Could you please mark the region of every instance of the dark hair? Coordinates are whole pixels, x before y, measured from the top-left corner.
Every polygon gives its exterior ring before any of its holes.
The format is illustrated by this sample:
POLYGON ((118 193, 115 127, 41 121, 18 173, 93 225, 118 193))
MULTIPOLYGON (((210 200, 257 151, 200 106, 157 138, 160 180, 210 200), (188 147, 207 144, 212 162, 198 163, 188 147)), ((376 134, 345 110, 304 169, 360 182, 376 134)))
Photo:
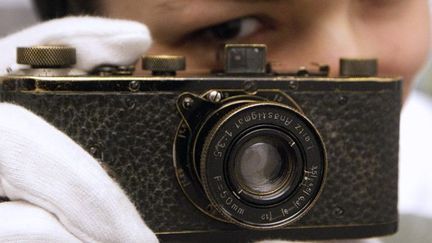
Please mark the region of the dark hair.
POLYGON ((42 20, 46 20, 63 17, 69 15, 100 15, 99 4, 99 0, 34 0, 34 4, 38 13, 42 20))

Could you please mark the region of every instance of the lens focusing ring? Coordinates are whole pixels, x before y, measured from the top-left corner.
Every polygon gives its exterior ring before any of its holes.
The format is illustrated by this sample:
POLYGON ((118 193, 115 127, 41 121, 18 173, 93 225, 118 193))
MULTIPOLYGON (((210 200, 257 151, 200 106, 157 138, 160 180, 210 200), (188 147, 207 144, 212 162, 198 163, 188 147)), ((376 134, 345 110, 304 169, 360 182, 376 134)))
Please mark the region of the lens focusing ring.
MULTIPOLYGON (((253 229, 263 229, 278 228, 293 222, 304 215, 318 197, 321 190, 326 169, 326 159, 325 150, 320 136, 310 121, 301 114, 287 106, 271 102, 258 102, 241 106, 227 114, 211 130, 204 143, 200 164, 200 176, 206 194, 213 205, 220 213, 230 221, 242 227, 253 229), (235 144, 256 129, 264 128, 282 134, 281 137, 288 137, 292 139, 281 138, 281 141, 292 141, 291 147, 296 158, 292 179, 288 178, 289 189, 285 191, 276 188, 277 193, 268 198, 261 199, 257 197, 251 199, 239 194, 232 175, 232 153, 240 144, 235 144)), ((281 187, 283 188, 287 186, 285 181, 281 187)))

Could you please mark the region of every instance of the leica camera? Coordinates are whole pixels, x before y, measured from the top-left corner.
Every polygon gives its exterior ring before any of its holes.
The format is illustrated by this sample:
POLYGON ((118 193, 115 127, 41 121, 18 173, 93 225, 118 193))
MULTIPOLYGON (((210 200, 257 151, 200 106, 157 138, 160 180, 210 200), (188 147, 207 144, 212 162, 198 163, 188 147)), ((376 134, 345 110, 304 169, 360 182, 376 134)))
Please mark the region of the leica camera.
POLYGON ((362 238, 396 233, 398 218, 397 204, 399 119, 401 104, 401 79, 377 76, 377 61, 364 59, 341 59, 339 77, 329 77, 329 66, 322 65, 312 69, 301 69, 290 72, 273 71, 266 59, 266 45, 226 45, 220 70, 214 70, 204 74, 187 74, 184 56, 147 56, 142 59, 143 68, 149 70, 147 75, 133 76, 133 67, 102 66, 89 73, 74 69, 75 49, 63 46, 39 46, 18 49, 18 63, 29 65, 24 69, 0 78, 0 100, 20 105, 39 115, 69 136, 100 161, 109 174, 120 184, 138 209, 146 223, 162 241, 181 242, 244 242, 267 239, 302 240, 362 238))

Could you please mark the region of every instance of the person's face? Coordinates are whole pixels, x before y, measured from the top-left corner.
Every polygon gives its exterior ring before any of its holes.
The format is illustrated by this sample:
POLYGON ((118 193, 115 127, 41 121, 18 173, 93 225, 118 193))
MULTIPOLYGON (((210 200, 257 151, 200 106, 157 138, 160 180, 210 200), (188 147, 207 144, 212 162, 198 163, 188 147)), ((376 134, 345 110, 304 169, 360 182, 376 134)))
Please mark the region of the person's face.
POLYGON ((268 59, 277 70, 294 70, 301 66, 307 66, 314 61, 323 64, 330 64, 333 76, 338 73, 338 61, 340 57, 378 57, 380 75, 402 75, 406 81, 404 85, 406 95, 415 74, 427 58, 429 46, 429 9, 427 0, 251 0, 102 0, 104 11, 109 17, 132 19, 147 24, 154 38, 154 44, 150 51, 151 54, 177 54, 186 56, 188 61, 188 69, 210 69, 216 66, 216 53, 222 43, 260 43, 268 45, 268 59))

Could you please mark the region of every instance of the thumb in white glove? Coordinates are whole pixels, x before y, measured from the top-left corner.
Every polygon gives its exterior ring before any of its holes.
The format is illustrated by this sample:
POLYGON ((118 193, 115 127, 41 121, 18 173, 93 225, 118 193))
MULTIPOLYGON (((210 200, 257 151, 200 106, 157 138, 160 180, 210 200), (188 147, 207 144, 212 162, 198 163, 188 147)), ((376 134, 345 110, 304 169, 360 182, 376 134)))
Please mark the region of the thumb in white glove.
MULTIPOLYGON (((40 118, 23 108, 9 104, 0 104, 0 195, 9 198, 12 202, 0 203, 0 214, 2 218, 0 225, 0 242, 10 241, 75 242, 157 242, 157 239, 141 219, 137 211, 120 188, 105 172, 94 158, 68 137, 40 118)), ((150 46, 150 37, 146 27, 135 22, 86 17, 71 17, 45 23, 0 40, 0 48, 3 52, 0 63, 0 70, 5 71, 7 67, 19 68, 15 63, 15 47, 20 46, 29 46, 45 44, 56 44, 69 45, 77 48, 78 59, 77 68, 89 70, 110 60, 110 64, 125 65, 133 63, 150 46)))

